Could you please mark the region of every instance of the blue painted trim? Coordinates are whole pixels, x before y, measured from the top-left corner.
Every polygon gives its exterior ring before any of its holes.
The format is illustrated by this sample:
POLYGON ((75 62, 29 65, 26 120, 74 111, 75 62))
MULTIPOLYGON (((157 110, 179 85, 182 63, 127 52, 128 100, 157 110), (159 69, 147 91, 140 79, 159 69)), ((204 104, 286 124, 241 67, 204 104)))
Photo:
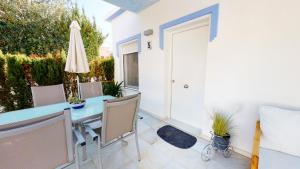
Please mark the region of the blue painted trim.
POLYGON ((138 52, 141 52, 141 33, 137 34, 133 36, 127 38, 117 42, 116 45, 117 55, 119 58, 119 49, 120 45, 128 42, 136 40, 138 44, 138 52))
POLYGON ((115 18, 119 16, 127 10, 121 9, 118 10, 108 17, 107 16, 106 21, 110 22, 115 19, 115 18))
POLYGON ((160 48, 163 49, 164 47, 164 30, 169 28, 192 20, 203 16, 211 14, 210 36, 210 41, 213 41, 214 39, 217 35, 218 22, 219 8, 219 4, 214 4, 216 5, 211 6, 196 12, 190 14, 179 18, 171 21, 164 24, 160 25, 159 29, 160 31, 160 48))

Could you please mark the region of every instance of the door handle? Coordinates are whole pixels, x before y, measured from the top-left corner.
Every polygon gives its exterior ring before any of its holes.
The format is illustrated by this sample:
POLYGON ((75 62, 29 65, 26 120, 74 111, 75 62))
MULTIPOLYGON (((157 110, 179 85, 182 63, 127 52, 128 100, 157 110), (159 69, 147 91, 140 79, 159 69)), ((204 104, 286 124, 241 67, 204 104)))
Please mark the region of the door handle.
POLYGON ((184 87, 185 89, 189 88, 189 85, 185 84, 184 87))

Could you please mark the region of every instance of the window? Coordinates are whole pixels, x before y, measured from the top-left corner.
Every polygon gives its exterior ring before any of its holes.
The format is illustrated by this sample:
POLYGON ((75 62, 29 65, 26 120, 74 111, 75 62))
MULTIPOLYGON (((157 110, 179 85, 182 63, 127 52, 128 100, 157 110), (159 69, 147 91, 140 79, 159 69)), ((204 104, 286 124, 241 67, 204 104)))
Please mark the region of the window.
POLYGON ((134 53, 124 54, 123 57, 124 81, 124 86, 130 88, 138 88, 139 84, 139 80, 138 63, 138 52, 136 52, 134 53))

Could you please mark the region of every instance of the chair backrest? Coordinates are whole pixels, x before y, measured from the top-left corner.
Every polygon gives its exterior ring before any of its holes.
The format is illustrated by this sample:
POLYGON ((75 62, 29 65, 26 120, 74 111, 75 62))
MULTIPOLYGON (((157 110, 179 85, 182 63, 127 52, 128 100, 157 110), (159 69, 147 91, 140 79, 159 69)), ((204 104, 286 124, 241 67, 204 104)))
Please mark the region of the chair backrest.
POLYGON ((58 84, 60 85, 43 86, 31 87, 32 95, 34 106, 35 107, 47 105, 59 103, 66 102, 66 99, 63 84, 58 84))
POLYGON ((51 169, 70 164, 73 160, 72 135, 72 127, 71 123, 70 110, 65 110, 65 111, 56 113, 52 115, 34 119, 24 122, 16 123, 9 125, 4 125, 0 126, 0 169, 51 169))
POLYGON ((89 82, 87 83, 80 83, 79 85, 81 97, 83 99, 94 97, 101 96, 103 95, 102 89, 102 85, 101 82, 89 82))
POLYGON ((135 131, 136 127, 137 115, 138 115, 140 100, 140 94, 136 94, 136 95, 129 96, 121 98, 104 101, 104 108, 102 120, 101 142, 104 145, 125 134, 131 132, 135 131))

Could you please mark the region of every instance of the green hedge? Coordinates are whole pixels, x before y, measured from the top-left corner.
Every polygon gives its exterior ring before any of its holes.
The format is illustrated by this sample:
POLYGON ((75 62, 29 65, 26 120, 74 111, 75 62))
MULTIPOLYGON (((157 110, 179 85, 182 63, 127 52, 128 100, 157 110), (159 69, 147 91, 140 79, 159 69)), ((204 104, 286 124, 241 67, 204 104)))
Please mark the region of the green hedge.
POLYGON ((4 107, 6 111, 14 110, 14 107, 12 99, 10 96, 10 93, 7 82, 6 65, 6 60, 4 56, 0 50, 0 106, 3 105, 5 105, 5 107, 4 107))
POLYGON ((7 83, 10 89, 11 89, 10 96, 12 98, 14 107, 12 108, 16 110, 30 107, 32 105, 31 102, 31 93, 30 89, 26 80, 25 73, 23 70, 23 65, 26 64, 30 64, 30 59, 29 59, 24 55, 6 55, 7 67, 7 83))
POLYGON ((32 60, 31 66, 32 80, 36 82, 37 84, 41 86, 50 85, 60 84, 63 83, 63 74, 64 76, 63 70, 63 66, 61 66, 65 64, 65 62, 61 60, 63 59, 45 58, 40 58, 32 60))
MULTIPOLYGON (((0 52, 0 91, 1 93, 4 89, 6 79, 5 70, 5 59, 1 51, 0 52)), ((2 96, 4 95, 0 95, 1 101, 0 99, 0 103, 2 100, 2 96)))
POLYGON ((101 80, 109 81, 113 81, 114 79, 114 59, 112 58, 107 58, 106 60, 105 58, 100 66, 101 67, 103 72, 103 76, 101 77, 103 77, 106 78, 101 80))
POLYGON ((90 63, 90 71, 89 76, 90 78, 93 77, 97 79, 97 80, 104 81, 113 81, 114 77, 114 59, 111 57, 107 58, 99 58, 93 59, 90 63))
MULTIPOLYGON (((65 53, 61 52, 54 55, 47 54, 49 55, 43 58, 37 57, 27 57, 24 55, 12 55, 8 54, 4 55, 0 52, 0 106, 4 106, 4 111, 8 111, 21 109, 25 108, 32 107, 32 99, 30 87, 38 85, 39 86, 52 85, 59 84, 63 83, 65 88, 67 98, 73 93, 77 91, 76 80, 76 74, 64 72, 64 70, 66 59, 65 53)), ((90 62, 91 73, 85 74, 80 74, 81 81, 89 81, 91 77, 96 77, 96 79, 103 81, 113 81, 114 73, 114 61, 112 57, 108 58, 98 58, 90 62)))

